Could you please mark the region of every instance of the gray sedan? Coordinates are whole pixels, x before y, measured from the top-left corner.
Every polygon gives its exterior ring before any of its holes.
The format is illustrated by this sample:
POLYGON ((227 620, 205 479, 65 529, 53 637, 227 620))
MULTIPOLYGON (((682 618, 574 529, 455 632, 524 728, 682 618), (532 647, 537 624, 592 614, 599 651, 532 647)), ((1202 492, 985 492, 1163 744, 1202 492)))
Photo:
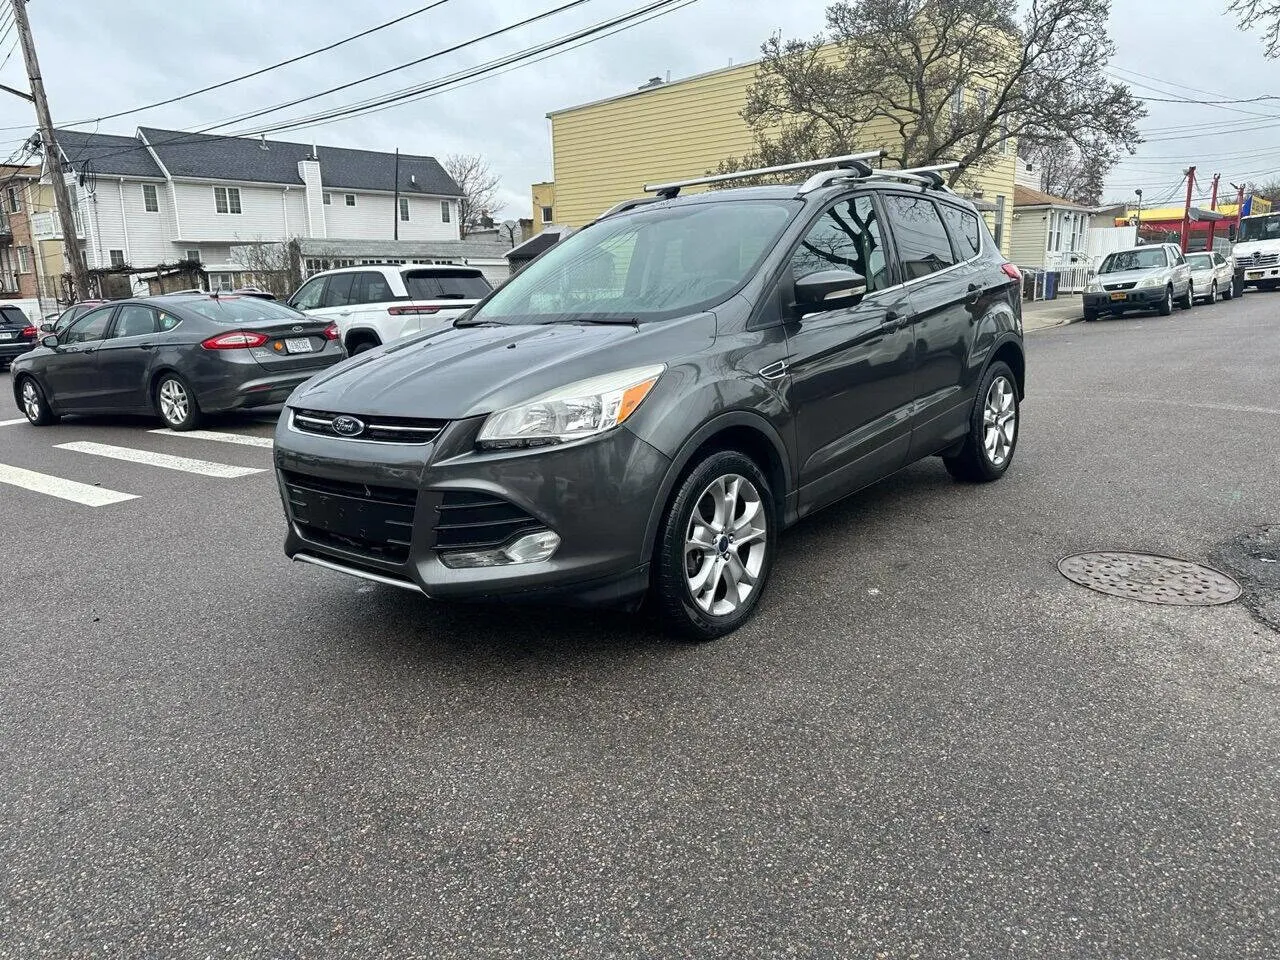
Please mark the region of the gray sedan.
POLYGON ((334 325, 306 317, 288 306, 256 298, 199 293, 112 302, 83 314, 57 335, 44 336, 37 348, 19 357, 11 366, 15 402, 33 425, 52 425, 64 414, 130 413, 159 415, 172 430, 197 428, 203 414, 282 403, 296 386, 345 357, 334 325))

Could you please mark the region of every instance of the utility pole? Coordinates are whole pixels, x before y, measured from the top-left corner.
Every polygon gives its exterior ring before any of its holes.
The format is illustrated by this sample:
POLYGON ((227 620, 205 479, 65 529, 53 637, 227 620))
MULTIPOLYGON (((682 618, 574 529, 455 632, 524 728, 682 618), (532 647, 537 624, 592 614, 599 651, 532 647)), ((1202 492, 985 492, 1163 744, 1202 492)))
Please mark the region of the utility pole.
MULTIPOLYGON (((1210 208, 1211 212, 1216 212, 1218 192, 1221 174, 1215 174, 1213 178, 1211 195, 1210 208)), ((1214 248, 1214 238, 1216 230, 1216 221, 1211 220, 1209 224, 1209 233, 1207 247, 1206 249, 1211 253, 1214 248)))
POLYGON ((398 146, 395 151, 394 182, 393 225, 393 237, 397 242, 399 238, 399 229, 400 215, 399 202, 400 198, 399 193, 399 180, 400 156, 398 146))
POLYGON ((63 174, 62 157, 56 139, 26 10, 27 0, 12 0, 13 17, 24 56, 31 89, 30 99, 35 107, 47 166, 50 170, 63 235, 65 256, 71 268, 75 290, 72 295, 77 299, 87 298, 90 293, 86 269, 78 241, 74 211, 63 174))
POLYGON ((1192 165, 1186 172, 1187 188, 1181 239, 1181 249, 1184 254, 1187 252, 1191 219, 1191 205, 1193 189, 1195 181, 1196 166, 1192 165))
POLYGON ((1136 232, 1135 235, 1135 243, 1141 244, 1140 236, 1143 194, 1142 188, 1137 188, 1135 192, 1138 202, 1135 223, 1136 232))

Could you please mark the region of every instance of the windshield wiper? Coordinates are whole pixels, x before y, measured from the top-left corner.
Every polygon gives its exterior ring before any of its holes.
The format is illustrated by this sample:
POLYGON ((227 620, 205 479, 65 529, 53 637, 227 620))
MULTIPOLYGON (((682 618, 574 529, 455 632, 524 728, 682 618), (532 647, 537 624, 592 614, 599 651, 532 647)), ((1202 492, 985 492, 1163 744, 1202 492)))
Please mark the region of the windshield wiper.
POLYGON ((570 323, 592 325, 622 325, 631 326, 639 331, 639 323, 638 318, 631 318, 596 316, 586 316, 582 317, 569 317, 562 320, 552 321, 558 323, 570 323))
POLYGON ((488 326, 497 326, 502 325, 495 321, 484 319, 469 319, 465 316, 459 318, 453 322, 452 326, 456 329, 461 328, 488 326))

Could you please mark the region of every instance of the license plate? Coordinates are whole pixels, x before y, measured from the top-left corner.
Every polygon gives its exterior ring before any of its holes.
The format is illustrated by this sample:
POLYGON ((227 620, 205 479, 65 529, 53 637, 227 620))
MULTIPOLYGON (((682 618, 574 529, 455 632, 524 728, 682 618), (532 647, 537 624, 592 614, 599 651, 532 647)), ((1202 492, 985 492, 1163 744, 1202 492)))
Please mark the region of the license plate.
POLYGON ((1110 299, 1113 301, 1123 301, 1127 299, 1127 294, 1123 292, 1112 292, 1110 295, 1110 299))
POLYGON ((286 338, 285 343, 286 351, 291 354, 306 353, 313 352, 313 347, 310 338, 286 338))
POLYGON ((1264 271, 1251 271, 1246 274, 1248 279, 1261 279, 1264 275, 1264 271))
POLYGON ((17 338, 17 334, 12 332, 0 331, 0 340, 13 340, 17 338))

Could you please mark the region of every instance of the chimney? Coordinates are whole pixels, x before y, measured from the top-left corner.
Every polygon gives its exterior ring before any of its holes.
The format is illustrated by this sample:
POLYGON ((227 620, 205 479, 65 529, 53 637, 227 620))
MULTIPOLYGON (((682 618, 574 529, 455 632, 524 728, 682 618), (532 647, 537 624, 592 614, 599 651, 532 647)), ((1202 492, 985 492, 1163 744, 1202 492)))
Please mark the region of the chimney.
POLYGON ((651 77, 645 84, 641 85, 638 89, 643 91, 644 90, 652 89, 664 84, 663 77, 651 77))
POLYGON ((264 151, 268 151, 270 149, 267 143, 265 138, 265 134, 262 134, 260 141, 260 149, 264 151))

